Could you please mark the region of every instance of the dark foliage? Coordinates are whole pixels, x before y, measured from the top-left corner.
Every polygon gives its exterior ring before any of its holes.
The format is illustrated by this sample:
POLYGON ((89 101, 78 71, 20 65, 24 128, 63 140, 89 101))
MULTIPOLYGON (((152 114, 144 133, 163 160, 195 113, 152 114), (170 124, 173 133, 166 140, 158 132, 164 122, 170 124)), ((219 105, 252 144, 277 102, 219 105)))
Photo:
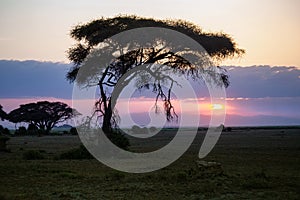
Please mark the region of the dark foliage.
POLYGON ((27 132, 26 127, 22 126, 20 127, 16 130, 15 131, 15 135, 27 135, 27 132))
POLYGON ((157 128, 152 126, 153 127, 148 128, 144 127, 142 128, 136 125, 134 125, 133 127, 132 125, 131 132, 134 134, 142 134, 155 133, 157 130, 157 128))
POLYGON ((71 135, 78 135, 77 129, 74 127, 72 127, 69 132, 70 132, 71 135))
POLYGON ((41 135, 45 133, 45 131, 38 129, 38 127, 33 124, 29 124, 27 130, 27 134, 30 135, 41 135))
POLYGON ((1 124, 0 127, 0 135, 10 135, 10 132, 8 128, 4 128, 1 124))
POLYGON ((40 151, 36 150, 29 150, 23 153, 23 159, 28 160, 38 160, 45 159, 45 157, 40 151))
POLYGON ((39 101, 41 102, 25 104, 14 110, 9 113, 8 116, 9 121, 16 123, 25 122, 30 124, 30 130, 32 131, 37 128, 43 130, 48 134, 52 128, 58 123, 62 122, 75 116, 80 114, 74 109, 73 109, 66 104, 61 102, 57 102, 39 101))
POLYGON ((27 130, 28 131, 33 131, 38 130, 38 127, 33 124, 29 124, 27 130))
POLYGON ((58 159, 71 159, 69 160, 76 159, 93 159, 93 157, 85 147, 86 146, 80 145, 80 147, 78 148, 73 149, 63 153, 59 155, 58 159))
POLYGON ((125 135, 125 134, 118 130, 113 130, 112 132, 108 133, 106 133, 107 138, 113 143, 117 146, 123 149, 128 150, 128 149, 130 145, 130 143, 128 139, 125 135))
MULTIPOLYGON (((83 77, 83 79, 77 77, 78 72, 87 57, 100 43, 113 36, 121 32, 137 28, 148 27, 156 27, 165 28, 178 31, 190 37, 204 47, 208 54, 215 60, 219 61, 223 59, 242 55, 245 51, 239 48, 231 37, 224 33, 209 33, 205 32, 198 26, 192 23, 181 20, 159 20, 134 16, 118 16, 113 18, 103 18, 79 25, 73 28, 70 33, 71 37, 77 41, 77 44, 68 50, 68 57, 74 64, 67 74, 67 78, 70 82, 77 81, 84 85, 89 85, 90 77, 83 77)), ((117 127, 118 116, 115 112, 114 103, 111 98, 115 87, 119 80, 123 79, 122 85, 127 85, 124 76, 127 72, 138 66, 148 64, 161 64, 169 67, 174 73, 183 74, 187 77, 191 77, 195 79, 199 78, 198 74, 204 73, 202 66, 195 66, 190 63, 179 54, 172 52, 166 47, 160 48, 155 46, 150 48, 143 48, 131 51, 120 56, 105 68, 100 76, 96 78, 100 93, 100 97, 95 104, 95 113, 102 118, 102 129, 111 140, 120 141, 125 144, 127 143, 125 139, 119 139, 123 138, 121 133, 113 131, 113 127, 117 127), (112 91, 111 93, 106 91, 112 91)), ((159 80, 155 80, 143 85, 139 85, 138 89, 149 89, 157 95, 156 102, 160 99, 164 102, 164 108, 167 121, 177 120, 177 115, 171 101, 170 95, 175 81, 168 76, 164 76, 159 80), (168 89, 164 90, 161 83, 167 80, 171 82, 168 89)), ((229 83, 227 72, 218 66, 216 69, 208 69, 206 73, 211 77, 212 81, 223 86, 228 87, 229 83)), ((150 78, 146 76, 143 76, 139 74, 142 79, 150 78)))
POLYGON ((7 113, 5 111, 4 112, 2 108, 3 108, 1 104, 0 105, 0 120, 4 120, 7 119, 7 113))
POLYGON ((10 141, 10 138, 6 136, 2 135, 0 135, 0 151, 9 152, 9 149, 7 149, 6 145, 8 144, 6 144, 9 139, 10 141))
MULTIPOLYGON (((233 39, 228 34, 222 33, 206 33, 197 25, 187 21, 181 20, 160 20, 135 16, 119 16, 112 18, 103 18, 86 23, 88 24, 79 25, 72 29, 71 33, 71 37, 78 41, 79 44, 69 50, 69 59, 79 66, 89 53, 92 48, 107 39, 123 31, 130 30, 130 29, 146 27, 157 27, 166 28, 178 31, 192 38, 203 46, 209 54, 209 55, 218 59, 223 59, 227 57, 232 57, 236 55, 240 55, 244 53, 244 49, 239 49, 233 39)), ((69 79, 75 78, 72 76, 68 76, 69 79)))

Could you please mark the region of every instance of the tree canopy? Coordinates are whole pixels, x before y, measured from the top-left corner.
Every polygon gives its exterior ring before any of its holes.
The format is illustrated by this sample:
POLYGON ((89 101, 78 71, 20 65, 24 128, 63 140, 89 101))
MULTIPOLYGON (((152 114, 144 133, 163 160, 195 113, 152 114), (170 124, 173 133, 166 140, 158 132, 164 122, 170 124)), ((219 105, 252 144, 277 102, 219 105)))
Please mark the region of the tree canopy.
POLYGON ((68 50, 68 57, 75 65, 69 72, 67 75, 67 79, 71 81, 75 80, 80 65, 89 54, 93 48, 106 39, 123 31, 137 28, 150 27, 160 27, 178 31, 190 37, 202 45, 211 57, 220 60, 231 57, 242 55, 245 51, 237 47, 237 45, 233 38, 227 34, 223 33, 215 33, 205 32, 197 25, 187 21, 181 20, 161 20, 150 18, 146 18, 135 16, 119 16, 111 18, 103 18, 92 21, 88 23, 75 26, 70 33, 71 37, 77 41, 77 44, 68 50))
MULTIPOLYGON (((114 89, 118 82, 122 79, 123 83, 123 87, 133 79, 129 77, 126 81, 123 77, 126 73, 137 66, 148 65, 148 75, 137 73, 140 78, 139 80, 144 79, 141 85, 137 84, 139 88, 146 88, 157 94, 156 103, 159 97, 164 101, 164 107, 167 120, 172 120, 176 115, 170 96, 174 82, 167 74, 162 77, 153 79, 153 75, 159 70, 155 64, 167 66, 171 69, 173 73, 180 73, 193 78, 198 78, 197 73, 204 73, 203 66, 197 66, 193 65, 178 53, 172 51, 165 46, 161 47, 155 46, 155 42, 152 47, 136 49, 119 56, 115 61, 104 67, 102 72, 95 79, 100 90, 100 96, 95 105, 95 109, 103 119, 102 128, 104 132, 110 132, 112 124, 117 123, 117 117, 114 113, 114 103, 112 99, 112 94, 114 89), (162 87, 161 83, 167 80, 171 82, 166 91, 162 87)), ((232 37, 224 33, 210 33, 204 32, 198 25, 182 20, 160 20, 149 18, 145 18, 134 16, 118 16, 111 18, 103 18, 76 26, 72 29, 70 34, 72 38, 76 40, 77 44, 69 49, 68 53, 68 57, 74 64, 67 74, 67 79, 72 82, 79 80, 89 85, 89 77, 82 80, 78 79, 78 72, 88 57, 98 45, 115 35, 125 31, 132 30, 137 28, 154 27, 163 28, 177 31, 191 38, 203 47, 211 58, 218 61, 243 54, 244 50, 237 47, 232 37)), ((228 76, 225 70, 214 71, 210 69, 207 72, 214 81, 227 87, 229 84, 228 76)), ((107 63, 99 63, 97 65, 102 65, 107 63)), ((105 47, 101 49, 105 52, 105 47)))
POLYGON ((23 122, 31 124, 37 127, 42 130, 45 130, 48 134, 54 126, 58 123, 63 122, 76 116, 80 114, 74 109, 73 109, 66 104, 61 102, 57 102, 39 101, 41 102, 31 103, 25 104, 14 110, 9 113, 8 116, 8 120, 14 123, 18 123, 23 122))

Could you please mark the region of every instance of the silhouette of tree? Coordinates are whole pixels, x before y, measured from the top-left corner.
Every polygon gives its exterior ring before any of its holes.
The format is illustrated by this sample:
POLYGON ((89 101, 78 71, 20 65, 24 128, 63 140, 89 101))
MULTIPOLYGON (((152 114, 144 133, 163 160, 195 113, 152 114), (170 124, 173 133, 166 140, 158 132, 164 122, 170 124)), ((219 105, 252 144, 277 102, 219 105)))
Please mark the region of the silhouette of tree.
POLYGON ((58 123, 63 122, 76 116, 80 114, 74 109, 73 109, 66 104, 61 102, 55 102, 41 101, 36 103, 30 103, 22 105, 18 108, 12 111, 8 114, 8 118, 10 122, 17 123, 24 122, 43 130, 48 134, 54 126, 58 123))
POLYGON ((2 121, 6 119, 7 119, 7 113, 5 111, 4 112, 2 108, 3 108, 1 104, 0 105, 0 118, 2 121))
MULTIPOLYGON (((79 70, 87 57, 100 43, 113 36, 121 32, 137 28, 152 27, 166 28, 177 31, 186 35, 193 39, 204 47, 207 52, 214 60, 219 61, 229 57, 239 56, 244 53, 244 49, 239 49, 233 39, 228 35, 224 33, 209 33, 203 32, 199 26, 189 22, 181 20, 158 20, 150 18, 143 18, 135 16, 118 16, 113 18, 103 18, 92 21, 86 24, 75 26, 70 33, 71 37, 77 41, 77 45, 69 49, 68 53, 68 57, 74 64, 67 74, 67 79, 71 82, 75 81, 79 70)), ((193 66, 188 61, 178 54, 174 53, 166 48, 153 46, 153 48, 144 48, 131 51, 119 57, 115 61, 105 68, 103 72, 98 78, 98 84, 100 91, 100 97, 95 106, 95 110, 99 113, 102 118, 102 130, 106 133, 112 132, 112 126, 118 122, 118 118, 114 113, 113 101, 111 97, 112 93, 108 93, 106 88, 109 87, 113 90, 117 83, 127 72, 137 66, 148 64, 161 64, 169 66, 176 73, 184 74, 193 78, 197 78, 197 72, 203 72, 200 66, 193 66)), ((167 120, 172 120, 177 117, 171 102, 170 96, 172 89, 173 81, 167 91, 164 91, 159 81, 155 80, 152 84, 139 85, 139 88, 144 88, 148 89, 151 87, 152 91, 157 94, 156 103, 159 97, 164 101, 164 108, 167 120)), ((214 76, 216 82, 221 82, 226 88, 229 84, 228 76, 225 70, 219 70, 221 72, 211 71, 212 77, 214 76)), ((147 80, 148 77, 141 75, 141 79, 147 80)), ((165 76, 161 79, 167 80, 169 77, 165 76)), ((86 81, 88 86, 88 80, 81 80, 82 82, 86 81)))

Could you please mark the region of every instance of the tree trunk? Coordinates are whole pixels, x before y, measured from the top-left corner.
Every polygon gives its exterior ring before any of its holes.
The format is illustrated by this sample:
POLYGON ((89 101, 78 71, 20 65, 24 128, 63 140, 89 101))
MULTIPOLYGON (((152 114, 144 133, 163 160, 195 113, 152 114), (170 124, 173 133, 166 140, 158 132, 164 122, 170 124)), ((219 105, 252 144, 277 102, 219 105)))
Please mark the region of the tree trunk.
POLYGON ((50 132, 52 128, 47 126, 46 130, 45 131, 45 132, 47 136, 50 132))
MULTIPOLYGON (((127 80, 123 77, 122 84, 121 83, 118 87, 118 89, 116 92, 115 88, 114 88, 110 99, 109 99, 107 107, 105 109, 103 120, 102 129, 105 134, 109 134, 112 133, 112 126, 111 119, 112 121, 113 110, 115 107, 117 99, 118 99, 121 92, 129 83, 135 76, 136 75, 131 75, 132 77, 127 80)), ((106 101, 107 98, 104 92, 103 85, 100 85, 100 89, 103 100, 104 101, 106 101)))
POLYGON ((43 136, 41 135, 44 134, 45 130, 45 126, 46 125, 42 124, 37 128, 39 128, 38 133, 38 137, 39 137, 43 136))
POLYGON ((104 133, 108 134, 112 132, 112 126, 111 122, 112 116, 112 110, 110 100, 107 108, 104 113, 103 120, 102 129, 104 133))

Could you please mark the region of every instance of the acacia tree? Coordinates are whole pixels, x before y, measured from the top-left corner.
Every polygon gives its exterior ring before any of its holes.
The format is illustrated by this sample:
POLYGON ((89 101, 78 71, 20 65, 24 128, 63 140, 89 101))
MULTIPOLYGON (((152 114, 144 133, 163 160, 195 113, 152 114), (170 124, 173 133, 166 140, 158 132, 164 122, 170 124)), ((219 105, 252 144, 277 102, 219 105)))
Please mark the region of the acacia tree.
MULTIPOLYGON (((86 24, 76 26, 71 31, 70 36, 77 41, 77 45, 70 48, 68 52, 68 57, 74 64, 67 74, 67 79, 71 82, 75 81, 79 70, 90 53, 101 43, 107 39, 123 31, 144 27, 155 27, 171 29, 182 33, 197 41, 207 52, 213 59, 219 61, 229 57, 239 56, 244 53, 244 50, 238 48, 236 44, 229 35, 222 33, 207 33, 202 31, 200 27, 190 22, 179 20, 158 20, 133 16, 118 16, 113 18, 103 18, 92 21, 86 24)), ((99 113, 102 118, 102 130, 106 133, 112 132, 112 125, 117 123, 116 117, 114 117, 114 103, 112 97, 112 92, 108 92, 107 86, 113 90, 121 78, 130 70, 138 66, 148 64, 154 66, 150 64, 160 64, 168 66, 172 69, 174 73, 180 73, 197 79, 196 72, 203 73, 202 66, 194 66, 180 55, 171 51, 168 48, 152 46, 154 47, 137 49, 126 53, 120 56, 113 62, 104 68, 103 72, 99 76, 97 85, 99 86, 100 96, 95 105, 95 111, 99 113)), ((159 97, 164 101, 164 108, 167 120, 171 120, 177 116, 172 105, 170 95, 174 81, 166 92, 161 85, 161 80, 155 80, 152 82, 138 87, 149 89, 151 86, 152 92, 156 93, 156 103, 159 97)), ((226 87, 230 84, 225 70, 215 71, 211 70, 210 73, 216 82, 220 82, 226 87)), ((132 79, 128 79, 127 83, 123 83, 124 86, 132 79)))
POLYGON ((10 122, 17 123, 24 122, 33 125, 38 128, 45 131, 47 133, 49 133, 53 127, 57 124, 66 121, 80 114, 74 109, 73 109, 66 104, 61 102, 56 102, 40 101, 40 102, 24 104, 25 105, 20 105, 20 107, 12 111, 8 114, 8 118, 10 122))

